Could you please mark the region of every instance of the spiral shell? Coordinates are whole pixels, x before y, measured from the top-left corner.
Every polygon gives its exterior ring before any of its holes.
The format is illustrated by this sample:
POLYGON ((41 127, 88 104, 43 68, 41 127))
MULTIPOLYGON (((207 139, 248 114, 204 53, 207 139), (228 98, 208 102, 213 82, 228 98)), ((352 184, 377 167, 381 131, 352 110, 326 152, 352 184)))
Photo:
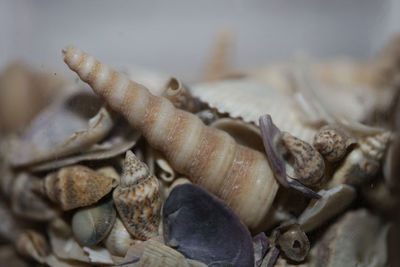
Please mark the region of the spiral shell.
POLYGON ((122 221, 129 232, 136 238, 141 240, 145 240, 153 236, 157 235, 160 218, 160 214, 162 201, 160 191, 159 183, 156 177, 149 172, 148 168, 142 161, 138 160, 134 154, 130 151, 127 151, 125 159, 123 172, 120 185, 114 190, 113 195, 114 202, 122 221))
POLYGON ((349 132, 342 128, 338 126, 327 125, 321 128, 315 136, 313 145, 324 157, 326 159, 330 162, 335 162, 341 160, 345 155, 347 151, 348 147, 356 142, 356 140, 349 132))
POLYGON ((47 175, 43 181, 41 191, 52 201, 60 205, 63 210, 70 210, 79 207, 88 206, 95 203, 104 196, 109 193, 115 184, 115 180, 111 178, 102 175, 84 166, 76 165, 75 166, 65 167, 54 173, 47 175))
MULTIPOLYGON (((278 186, 265 155, 259 152, 236 144, 230 136, 222 131, 207 127, 195 115, 175 108, 170 102, 163 98, 151 95, 147 89, 111 69, 76 47, 68 46, 63 50, 64 60, 70 68, 92 87, 95 92, 103 97, 111 107, 124 115, 130 125, 140 130, 150 145, 164 154, 175 170, 185 175, 194 182, 205 188, 226 202, 249 227, 256 228, 263 220, 276 194, 278 186)), ((114 192, 120 191, 123 186, 122 181, 120 188, 114 192)), ((120 216, 124 221, 124 216, 120 216)), ((127 228, 132 233, 131 229, 127 228)))
POLYGON ((367 181, 371 178, 376 175, 381 165, 381 161, 392 137, 392 132, 385 132, 365 137, 358 141, 358 146, 349 153, 341 165, 335 172, 329 185, 329 189, 343 183, 354 185, 358 185, 367 181))

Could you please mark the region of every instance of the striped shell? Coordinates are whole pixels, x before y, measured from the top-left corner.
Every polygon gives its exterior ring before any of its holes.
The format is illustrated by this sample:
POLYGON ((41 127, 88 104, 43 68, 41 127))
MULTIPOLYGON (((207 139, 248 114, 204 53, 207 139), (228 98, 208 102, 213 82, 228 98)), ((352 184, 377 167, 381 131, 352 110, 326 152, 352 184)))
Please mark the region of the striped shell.
POLYGON ((293 135, 311 144, 316 131, 317 130, 303 123, 302 113, 296 108, 296 104, 289 94, 260 82, 248 79, 242 79, 240 80, 227 80, 219 82, 198 84, 191 87, 191 91, 193 95, 209 105, 211 108, 215 108, 220 113, 226 113, 232 118, 238 118, 242 119, 246 122, 252 122, 258 126, 259 117, 265 114, 270 114, 278 128, 282 131, 290 132, 293 135))
POLYGON ((160 221, 160 214, 162 201, 158 179, 150 173, 148 168, 142 161, 138 160, 134 154, 130 151, 127 151, 125 159, 123 172, 120 185, 114 190, 113 195, 114 202, 122 221, 129 232, 136 238, 141 240, 145 240, 158 234, 158 229, 160 221))
POLYGON ((68 46, 63 50, 64 60, 70 68, 78 74, 82 80, 88 83, 96 93, 104 98, 111 108, 119 112, 127 119, 131 126, 140 130, 150 145, 164 154, 176 171, 185 175, 193 182, 198 184, 225 201, 244 222, 251 228, 260 227, 275 197, 278 187, 265 154, 239 145, 225 132, 205 126, 200 119, 193 114, 177 109, 165 98, 154 96, 143 86, 131 81, 121 73, 116 72, 76 47, 68 46))

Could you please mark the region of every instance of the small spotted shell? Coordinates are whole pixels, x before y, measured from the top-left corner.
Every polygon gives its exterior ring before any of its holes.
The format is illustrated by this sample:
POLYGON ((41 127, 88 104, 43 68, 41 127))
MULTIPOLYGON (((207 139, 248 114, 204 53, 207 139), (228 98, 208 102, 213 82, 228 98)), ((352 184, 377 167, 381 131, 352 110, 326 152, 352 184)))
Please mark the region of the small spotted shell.
POLYGON ((392 137, 392 132, 384 132, 364 137, 358 141, 358 146, 351 151, 347 156, 339 168, 336 170, 328 187, 331 188, 343 183, 354 185, 358 185, 365 182, 369 179, 376 175, 381 165, 381 161, 392 137))
POLYGON ((69 210, 80 207, 88 206, 95 203, 104 196, 109 193, 115 184, 115 180, 112 178, 104 176, 87 167, 79 165, 74 165, 76 166, 65 167, 54 173, 47 175, 42 182, 42 186, 39 190, 54 202, 60 205, 63 210, 69 210))
POLYGON ((160 218, 160 214, 162 201, 160 191, 160 187, 157 178, 150 173, 148 168, 142 161, 138 160, 134 154, 130 151, 127 151, 125 159, 123 172, 120 185, 114 190, 113 195, 114 202, 122 221, 129 232, 136 238, 141 240, 145 240, 153 236, 157 235, 160 218))
POLYGON ((338 126, 328 125, 322 127, 315 136, 313 145, 324 157, 326 159, 330 162, 335 162, 341 160, 345 155, 349 146, 355 143, 356 139, 346 130, 338 126))

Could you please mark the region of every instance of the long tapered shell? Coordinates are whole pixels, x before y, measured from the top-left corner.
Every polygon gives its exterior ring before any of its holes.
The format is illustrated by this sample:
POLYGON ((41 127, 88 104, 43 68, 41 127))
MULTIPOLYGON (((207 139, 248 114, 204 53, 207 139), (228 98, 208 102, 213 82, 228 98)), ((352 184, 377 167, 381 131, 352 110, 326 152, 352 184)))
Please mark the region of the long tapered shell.
POLYGON ((130 151, 127 151, 124 163, 124 170, 121 179, 120 185, 114 190, 113 195, 114 202, 122 221, 129 232, 136 238, 143 240, 145 240, 152 236, 157 235, 160 218, 161 204, 162 202, 159 183, 156 177, 151 175, 147 167, 144 163, 137 159, 135 155, 130 151))
POLYGON ((63 210, 69 210, 74 208, 87 206, 95 203, 104 196, 111 191, 115 183, 114 179, 102 175, 84 166, 76 165, 77 166, 66 167, 59 170, 58 172, 50 174, 44 179, 43 189, 46 195, 54 202, 60 205, 63 210))
MULTIPOLYGON (((140 130, 150 145, 154 148, 161 151, 177 172, 182 173, 196 183, 205 188, 225 201, 242 219, 246 224, 253 228, 257 227, 264 219, 277 191, 278 187, 265 155, 259 152, 236 144, 230 136, 222 131, 205 126, 198 117, 190 113, 177 109, 166 99, 152 95, 143 86, 131 81, 121 74, 116 72, 76 47, 68 46, 63 50, 64 60, 73 71, 77 72, 81 79, 89 83, 96 93, 105 98, 107 103, 115 110, 123 114, 132 126, 140 130)), ((246 98, 239 101, 245 102, 246 98)))

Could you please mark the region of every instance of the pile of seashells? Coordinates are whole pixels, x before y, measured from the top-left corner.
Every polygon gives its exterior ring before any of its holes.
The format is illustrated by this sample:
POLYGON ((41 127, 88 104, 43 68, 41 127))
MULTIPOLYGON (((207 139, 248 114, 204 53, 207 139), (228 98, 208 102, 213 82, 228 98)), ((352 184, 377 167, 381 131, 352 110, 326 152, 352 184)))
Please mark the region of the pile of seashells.
POLYGON ((399 167, 397 163, 400 156, 400 38, 394 39, 375 59, 365 62, 339 60, 326 63, 315 63, 304 57, 299 57, 291 62, 274 65, 246 73, 235 70, 227 62, 228 36, 221 36, 202 82, 188 87, 175 77, 132 69, 118 73, 75 46, 67 46, 62 52, 65 63, 84 82, 69 82, 53 77, 45 83, 20 83, 28 77, 36 76, 21 66, 12 66, 0 77, 0 127, 1 131, 0 178, 1 199, 0 206, 0 263, 28 266, 31 261, 51 266, 300 266, 396 266, 400 261, 394 250, 399 244, 399 167), (26 102, 28 92, 36 89, 40 97, 30 94, 31 102, 26 102), (22 115, 15 118, 4 116, 15 111, 22 115))

